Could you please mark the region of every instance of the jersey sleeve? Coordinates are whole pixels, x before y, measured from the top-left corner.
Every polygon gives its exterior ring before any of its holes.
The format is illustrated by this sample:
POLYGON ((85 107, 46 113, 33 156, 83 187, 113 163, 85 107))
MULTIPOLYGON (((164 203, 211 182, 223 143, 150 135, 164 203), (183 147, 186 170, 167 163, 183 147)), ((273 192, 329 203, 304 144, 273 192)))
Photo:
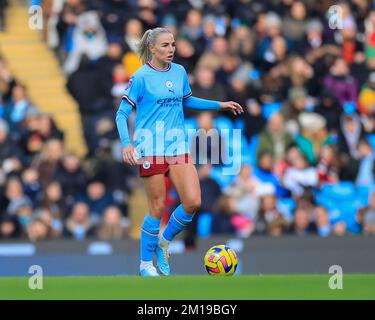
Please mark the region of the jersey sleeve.
POLYGON ((134 108, 136 108, 136 106, 142 96, 143 92, 143 82, 141 77, 134 75, 130 78, 130 79, 122 97, 122 99, 127 101, 134 108))
POLYGON ((192 91, 190 87, 188 76, 185 69, 183 68, 182 67, 183 71, 183 99, 185 99, 191 96, 192 95, 192 91))

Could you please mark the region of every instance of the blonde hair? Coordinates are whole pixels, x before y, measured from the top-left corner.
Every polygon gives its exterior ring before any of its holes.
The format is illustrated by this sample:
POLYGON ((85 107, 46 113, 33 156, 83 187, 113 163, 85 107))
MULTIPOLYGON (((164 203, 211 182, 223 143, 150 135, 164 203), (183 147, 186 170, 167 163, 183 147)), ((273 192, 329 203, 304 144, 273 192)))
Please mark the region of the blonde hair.
POLYGON ((165 28, 158 27, 156 28, 147 30, 142 37, 138 45, 138 53, 143 64, 144 64, 151 60, 152 58, 152 54, 150 48, 150 44, 154 45, 158 36, 163 33, 171 33, 171 31, 165 28))

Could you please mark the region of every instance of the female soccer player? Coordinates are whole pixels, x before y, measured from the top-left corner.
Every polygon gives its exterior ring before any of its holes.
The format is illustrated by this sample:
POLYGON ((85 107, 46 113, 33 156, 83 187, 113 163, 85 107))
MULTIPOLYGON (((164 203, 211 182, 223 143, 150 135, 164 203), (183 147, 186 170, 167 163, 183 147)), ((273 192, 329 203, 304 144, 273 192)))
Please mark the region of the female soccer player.
POLYGON ((170 241, 190 223, 201 202, 201 193, 197 171, 189 156, 188 147, 184 132, 184 120, 183 107, 202 109, 231 110, 235 115, 243 112, 242 106, 235 102, 221 102, 201 99, 192 96, 186 72, 183 66, 172 63, 175 51, 175 41, 171 32, 164 28, 155 28, 145 32, 140 42, 138 50, 143 65, 131 78, 116 115, 116 122, 123 148, 123 160, 130 165, 138 165, 140 174, 143 179, 149 207, 149 212, 144 219, 141 231, 141 249, 140 276, 160 276, 153 264, 153 255, 156 251, 157 261, 157 266, 161 274, 169 276, 170 270, 168 261, 169 255, 168 248, 170 241), (179 196, 181 203, 171 215, 163 234, 159 236, 160 223, 165 208, 166 190, 164 178, 168 174, 179 196), (127 121, 133 107, 136 111, 134 145, 130 142, 127 121))

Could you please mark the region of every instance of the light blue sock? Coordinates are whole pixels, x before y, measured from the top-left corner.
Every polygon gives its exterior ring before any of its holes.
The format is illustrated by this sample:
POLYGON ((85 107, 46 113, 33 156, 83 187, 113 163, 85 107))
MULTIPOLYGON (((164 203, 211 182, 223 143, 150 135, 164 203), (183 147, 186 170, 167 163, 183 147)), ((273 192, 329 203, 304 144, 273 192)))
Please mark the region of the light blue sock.
POLYGON ((153 261, 153 255, 157 245, 160 226, 161 220, 154 218, 148 215, 144 219, 143 224, 141 230, 141 239, 140 243, 141 251, 141 261, 153 261))
POLYGON ((179 233, 192 221, 194 214, 190 214, 186 212, 183 208, 182 204, 180 204, 174 211, 171 215, 168 223, 163 233, 163 237, 167 240, 170 241, 179 233))

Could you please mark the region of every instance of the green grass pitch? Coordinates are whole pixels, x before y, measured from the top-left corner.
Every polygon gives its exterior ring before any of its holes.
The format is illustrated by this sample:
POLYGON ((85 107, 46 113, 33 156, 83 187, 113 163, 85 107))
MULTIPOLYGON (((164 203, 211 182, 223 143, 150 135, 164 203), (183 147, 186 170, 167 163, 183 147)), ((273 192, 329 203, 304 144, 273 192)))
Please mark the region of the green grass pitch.
POLYGON ((28 286, 29 278, 24 277, 12 278, 4 277, 0 279, 0 299, 112 299, 162 299, 172 300, 195 299, 223 300, 240 299, 299 299, 375 299, 375 274, 344 274, 342 290, 331 290, 328 285, 330 274, 325 275, 247 275, 227 277, 195 276, 177 276, 154 278, 143 278, 136 276, 95 276, 73 277, 43 277, 43 290, 31 290, 28 286))

